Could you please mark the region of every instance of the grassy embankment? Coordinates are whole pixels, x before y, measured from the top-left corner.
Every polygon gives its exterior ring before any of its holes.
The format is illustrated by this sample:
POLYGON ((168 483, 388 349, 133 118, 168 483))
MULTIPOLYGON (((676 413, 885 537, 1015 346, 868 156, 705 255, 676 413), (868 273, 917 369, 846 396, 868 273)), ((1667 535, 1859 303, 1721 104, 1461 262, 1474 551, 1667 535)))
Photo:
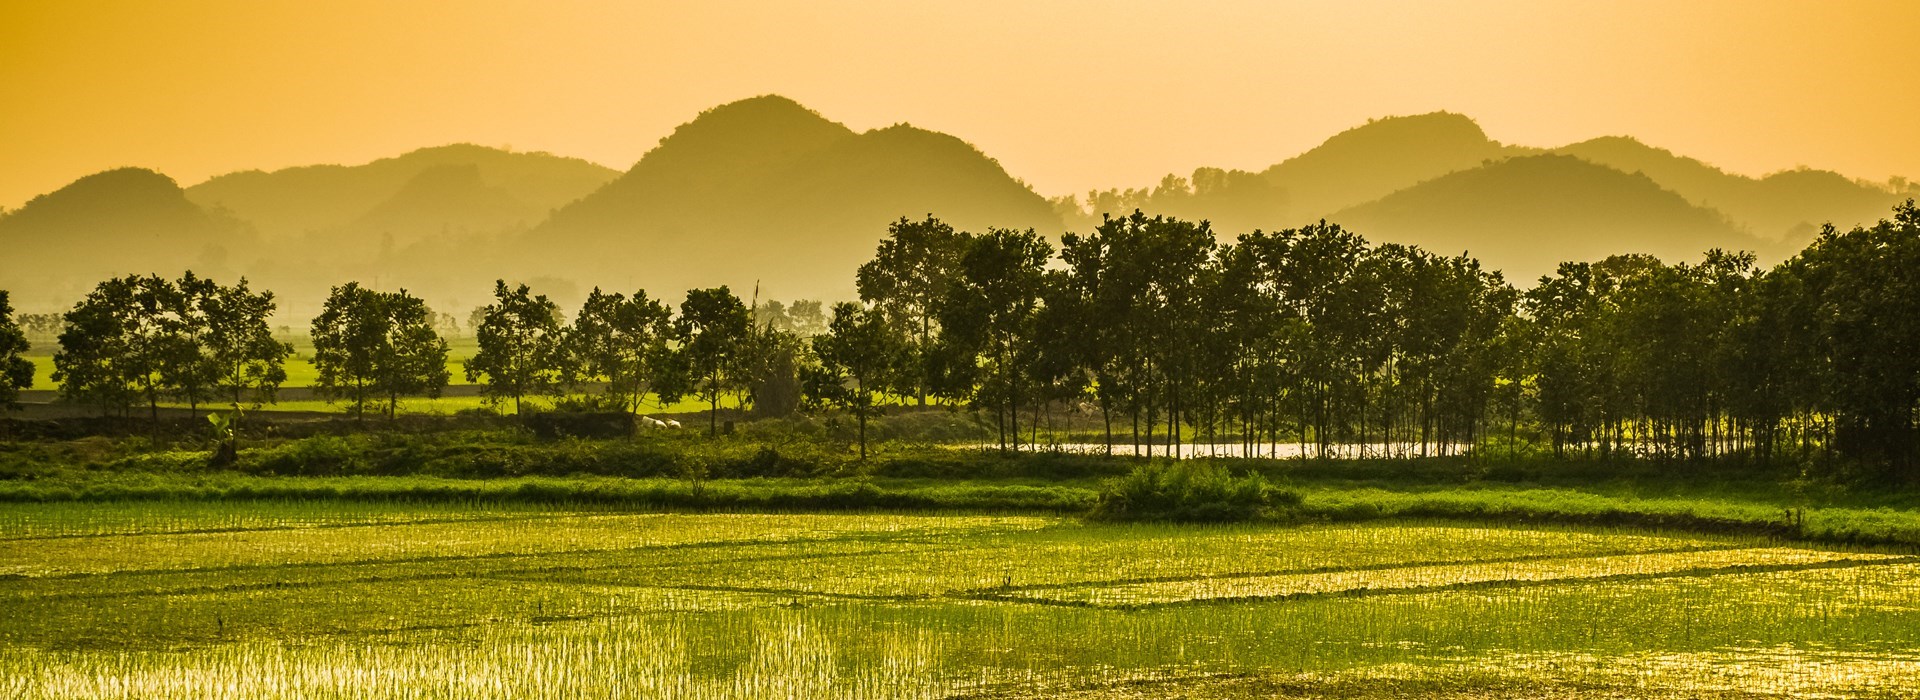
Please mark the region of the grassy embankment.
MULTIPOLYGON (((161 500, 268 500, 331 499, 424 502, 596 504, 649 509, 761 511, 977 511, 1082 514, 1091 511, 1102 489, 1146 460, 1046 453, 1004 456, 954 444, 976 438, 979 427, 961 414, 933 412, 878 421, 871 430, 883 439, 868 462, 857 461, 845 438, 846 426, 807 420, 745 424, 738 435, 709 438, 697 430, 644 434, 632 440, 543 440, 500 426, 447 431, 346 433, 251 439, 232 468, 208 469, 204 440, 158 441, 142 437, 37 440, 0 444, 0 500, 20 502, 161 500)), ((1807 541, 1920 546, 1920 494, 1907 490, 1809 480, 1781 470, 1730 463, 1669 463, 1437 458, 1422 460, 1212 460, 1229 472, 1258 474, 1289 498, 1258 514, 1263 519, 1293 522, 1350 522, 1408 518, 1510 523, 1546 523, 1673 528, 1705 532, 1760 534, 1807 541)))

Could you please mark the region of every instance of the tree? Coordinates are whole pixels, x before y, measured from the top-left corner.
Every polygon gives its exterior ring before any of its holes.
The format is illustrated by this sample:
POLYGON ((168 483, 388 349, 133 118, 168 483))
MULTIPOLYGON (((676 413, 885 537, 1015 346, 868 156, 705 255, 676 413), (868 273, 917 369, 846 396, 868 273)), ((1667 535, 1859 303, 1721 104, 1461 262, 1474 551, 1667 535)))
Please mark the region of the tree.
POLYGON ((375 393, 382 349, 390 343, 390 321, 383 307, 382 293, 361 287, 354 281, 332 289, 321 314, 312 321, 311 332, 314 349, 312 362, 317 372, 315 389, 329 400, 342 397, 349 398, 357 420, 362 418, 375 393))
POLYGON ((253 292, 243 277, 236 286, 218 287, 198 300, 200 315, 208 325, 201 343, 208 361, 215 369, 214 389, 225 398, 237 413, 245 406, 255 406, 274 401, 278 387, 288 378, 283 363, 293 353, 292 345, 275 339, 269 320, 277 308, 272 291, 253 292))
POLYGON ((432 314, 423 301, 403 291, 395 293, 377 292, 351 282, 333 289, 320 314, 313 322, 314 362, 318 375, 315 387, 325 398, 350 398, 357 420, 377 397, 386 397, 388 418, 394 417, 400 395, 437 396, 451 378, 446 366, 448 345, 432 329, 432 314))
POLYGON ((858 421, 860 459, 864 461, 867 455, 866 427, 869 416, 875 413, 875 398, 885 387, 887 380, 899 362, 898 337, 890 327, 886 315, 874 307, 847 302, 834 305, 827 333, 813 337, 811 343, 820 365, 809 372, 806 383, 809 397, 816 402, 833 404, 855 415, 858 421))
POLYGON ((932 347, 937 331, 937 306, 959 281, 961 258, 967 249, 969 237, 930 215, 924 220, 916 222, 903 218, 889 226, 888 237, 878 245, 874 259, 862 265, 857 272, 856 285, 861 300, 879 306, 908 338, 899 344, 906 355, 905 364, 912 369, 902 373, 901 393, 915 396, 919 405, 925 405, 939 365, 932 347))
POLYGON ((155 287, 159 306, 156 321, 160 330, 159 370, 168 394, 174 399, 188 404, 190 415, 197 417, 198 406, 214 398, 221 369, 208 354, 206 338, 212 327, 206 315, 205 301, 217 295, 220 289, 217 283, 188 271, 178 281, 155 287))
POLYGON ((498 280, 494 291, 495 303, 486 307, 481 323, 475 328, 479 351, 465 363, 465 374, 470 382, 485 378, 485 393, 493 403, 511 398, 516 414, 521 413, 523 398, 529 394, 552 393, 559 380, 560 343, 563 335, 557 305, 543 295, 533 295, 525 283, 510 290, 503 280, 498 280))
POLYGON ((39 313, 37 314, 23 314, 16 317, 17 322, 29 338, 35 337, 50 338, 56 337, 63 329, 64 321, 61 313, 39 313))
POLYGON ((31 388, 35 370, 33 363, 22 357, 30 348, 24 331, 14 318, 8 292, 0 289, 0 408, 17 409, 20 390, 31 388))
POLYGON ((96 404, 105 412, 119 411, 124 416, 139 399, 146 399, 151 421, 158 422, 158 405, 166 387, 161 373, 166 354, 171 348, 160 318, 170 284, 159 276, 129 276, 102 281, 65 315, 52 377, 61 384, 62 397, 76 402, 96 404))
POLYGON ((1910 200, 1895 209, 1893 219, 1842 233, 1828 227, 1811 246, 1784 266, 1814 303, 1801 307, 1809 352, 1830 369, 1809 413, 1824 409, 1832 415, 1832 444, 1841 454, 1883 468, 1885 476, 1920 479, 1920 335, 1920 209, 1910 200))
POLYGON ((630 297, 619 293, 605 294, 597 286, 588 296, 562 343, 567 359, 563 373, 569 382, 604 382, 606 395, 625 411, 637 415, 647 394, 667 366, 668 344, 673 332, 670 309, 664 304, 649 298, 644 291, 636 291, 630 297))
POLYGON ((741 379, 746 385, 746 396, 755 417, 785 417, 797 410, 803 401, 803 388, 800 374, 802 357, 807 344, 793 331, 776 327, 772 322, 764 322, 751 328, 745 342, 740 367, 741 379))
POLYGON ((725 286, 715 288, 689 290, 674 328, 681 345, 676 353, 676 366, 683 380, 671 387, 672 396, 662 391, 662 401, 671 401, 686 393, 692 393, 710 404, 710 435, 718 434, 718 406, 721 398, 740 389, 744 382, 742 362, 753 323, 747 306, 725 286))
POLYGON ((1030 384, 1021 362, 1035 338, 1035 323, 1046 278, 1045 264, 1052 254, 1052 246, 1034 232, 996 229, 970 240, 960 263, 960 276, 936 307, 941 330, 940 343, 948 355, 982 378, 982 382, 969 382, 974 405, 994 407, 1002 452, 1009 448, 1008 437, 1013 436, 1012 449, 1018 451, 1018 410, 1030 384))
POLYGON ((815 300, 795 300, 786 311, 791 325, 790 330, 801 338, 809 338, 827 332, 827 318, 822 309, 822 302, 815 300))
POLYGON ((421 298, 412 296, 404 290, 384 294, 384 304, 390 324, 389 339, 375 365, 381 370, 375 384, 388 399, 387 412, 390 420, 395 417, 399 397, 421 395, 436 399, 450 380, 448 365, 448 345, 433 328, 434 314, 421 298))

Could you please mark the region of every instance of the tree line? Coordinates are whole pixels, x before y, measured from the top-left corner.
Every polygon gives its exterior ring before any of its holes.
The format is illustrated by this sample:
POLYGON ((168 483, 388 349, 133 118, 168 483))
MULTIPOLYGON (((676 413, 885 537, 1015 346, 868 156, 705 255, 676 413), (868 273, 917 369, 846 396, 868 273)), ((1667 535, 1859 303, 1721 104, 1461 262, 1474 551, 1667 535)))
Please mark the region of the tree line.
MULTIPOLYGON (((1357 443, 1389 455, 1440 455, 1539 442, 1561 455, 1812 460, 1837 456, 1914 477, 1920 444, 1920 214, 1910 201, 1880 223, 1843 232, 1829 226, 1801 254, 1765 269, 1750 254, 1711 250, 1699 261, 1669 264, 1643 254, 1566 264, 1523 291, 1470 258, 1369 241, 1332 223, 1242 234, 1224 243, 1208 222, 1133 213, 1052 242, 1031 230, 959 231, 933 217, 897 220, 856 276, 857 302, 748 305, 726 287, 689 290, 677 308, 646 294, 593 291, 572 319, 525 285, 495 284, 494 301, 471 316, 479 351, 463 368, 493 401, 519 407, 529 396, 568 396, 576 406, 638 413, 649 395, 665 404, 691 398, 708 405, 710 433, 725 401, 781 414, 801 407, 843 410, 859 418, 863 455, 866 419, 888 403, 971 405, 990 417, 1001 450, 1016 451, 1046 440, 1055 418, 1094 418, 1107 445, 1176 455, 1191 441, 1237 443, 1248 457, 1292 441, 1308 454, 1357 443)), ((241 404, 271 401, 291 349, 268 332, 273 296, 188 275, 178 280, 136 276, 107 280, 64 316, 54 368, 65 396, 124 413, 164 401, 241 404)), ((417 297, 347 284, 335 288, 311 328, 317 391, 365 411, 394 413, 401 396, 435 395, 449 382, 444 320, 417 297)), ((25 350, 17 323, 0 326, 0 359, 25 350)))

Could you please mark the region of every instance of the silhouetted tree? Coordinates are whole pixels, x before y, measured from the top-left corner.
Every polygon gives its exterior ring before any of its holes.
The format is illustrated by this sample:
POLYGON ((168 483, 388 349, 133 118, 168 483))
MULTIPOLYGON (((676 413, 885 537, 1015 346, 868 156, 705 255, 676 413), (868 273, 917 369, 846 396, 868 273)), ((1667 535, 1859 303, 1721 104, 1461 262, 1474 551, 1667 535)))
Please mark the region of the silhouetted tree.
POLYGON ((214 399, 221 369, 207 353, 206 335, 211 331, 211 320, 207 317, 204 302, 219 291, 217 283, 188 271, 179 280, 154 286, 158 307, 160 373, 163 385, 171 398, 188 404, 190 415, 196 417, 199 405, 214 399))
POLYGON ((31 388, 36 368, 32 362, 22 357, 30 348, 24 331, 14 318, 8 292, 0 289, 0 408, 17 409, 20 390, 31 388))
POLYGON ((918 403, 925 406, 941 363, 934 355, 933 342, 939 330, 937 305, 950 296, 961 275, 961 258, 968 246, 969 236, 931 216, 918 222, 902 218, 889 226, 888 236, 880 244, 873 259, 859 267, 855 285, 862 300, 878 306, 897 324, 906 339, 899 344, 905 357, 897 391, 915 397, 918 403))
POLYGON ((270 291, 252 292, 245 278, 233 287, 217 286, 195 300, 207 327, 200 342, 204 357, 214 370, 213 384, 216 392, 225 397, 237 413, 244 407, 255 406, 274 401, 278 387, 288 378, 283 364, 293 351, 291 345, 276 339, 268 321, 276 309, 274 295, 270 291))
POLYGON ((62 396, 72 401, 99 405, 103 411, 119 410, 124 415, 137 400, 145 399, 151 420, 158 422, 158 404, 166 393, 166 377, 161 373, 176 346, 168 334, 161 314, 173 286, 161 277, 149 275, 114 278, 102 282, 64 316, 65 328, 59 338, 60 349, 55 356, 54 380, 61 383, 62 396))
POLYGON ((788 307, 788 316, 791 326, 789 330, 801 338, 810 338, 827 332, 828 318, 823 312, 822 302, 815 300, 796 300, 788 307))
POLYGON ((969 240, 960 262, 960 275, 936 307, 941 331, 940 342, 952 356, 976 371, 981 380, 969 387, 974 404, 994 408, 1001 449, 1018 451, 1018 409, 1027 396, 1030 376, 1019 363, 1036 337, 1034 324, 1046 279, 1045 266, 1053 251, 1049 243, 1032 231, 994 230, 969 240))
POLYGON ((1833 445, 1845 456, 1884 466, 1887 475, 1920 480, 1920 357, 1920 211, 1911 199, 1895 209, 1893 219, 1841 233, 1828 226, 1806 250, 1783 267, 1796 280, 1792 288, 1818 302, 1797 307, 1805 315, 1801 337, 1806 353, 1831 369, 1822 378, 1823 396, 1812 397, 1807 412, 1831 411, 1833 445))

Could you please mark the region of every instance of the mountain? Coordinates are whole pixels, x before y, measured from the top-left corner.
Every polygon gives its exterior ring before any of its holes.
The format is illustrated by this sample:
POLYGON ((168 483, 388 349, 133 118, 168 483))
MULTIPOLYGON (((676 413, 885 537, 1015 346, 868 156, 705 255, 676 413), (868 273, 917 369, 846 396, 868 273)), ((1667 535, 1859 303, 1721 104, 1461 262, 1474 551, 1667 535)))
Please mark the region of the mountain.
POLYGON ((1630 137, 1617 136, 1592 139, 1553 150, 1625 172, 1643 174, 1696 205, 1717 209, 1761 238, 1798 245, 1807 242, 1820 224, 1831 222, 1843 229, 1880 220, 1903 196, 1878 187, 1858 183, 1830 171, 1800 169, 1785 171, 1757 179, 1725 172, 1703 162, 1642 143, 1630 137))
POLYGON ((1752 250, 1776 261, 1783 254, 1777 247, 1744 232, 1716 211, 1693 204, 1643 174, 1630 174, 1571 156, 1550 154, 1516 157, 1445 175, 1335 214, 1330 219, 1374 240, 1413 244, 1439 254, 1471 254, 1489 268, 1503 270, 1509 280, 1524 286, 1555 269, 1561 261, 1590 261, 1621 253, 1648 253, 1670 262, 1695 261, 1709 248, 1752 250))
POLYGON ((122 168, 85 176, 53 192, 35 197, 19 209, 0 216, 0 249, 7 250, 7 264, 0 267, 0 289, 12 289, 16 306, 23 308, 65 307, 86 292, 96 281, 124 273, 177 272, 188 267, 212 273, 226 271, 230 258, 252 248, 255 241, 251 231, 238 220, 197 207, 171 177, 143 168, 122 168))
POLYGON ((676 129, 626 173, 598 191, 562 209, 528 234, 524 249, 541 260, 541 273, 584 275, 618 286, 636 286, 672 296, 690 287, 730 284, 745 296, 754 283, 781 297, 851 296, 853 269, 870 257, 890 221, 932 214, 960 228, 979 231, 991 226, 1029 228, 1055 234, 1061 223, 1046 200, 1007 174, 999 164, 959 138, 902 124, 858 133, 783 97, 763 96, 715 107, 676 129))
POLYGON ((1296 220, 1312 220, 1449 173, 1477 167, 1487 161, 1514 155, 1520 151, 1490 139, 1473 119, 1455 113, 1437 112, 1422 115, 1384 118, 1341 132, 1309 151, 1267 168, 1262 174, 1289 197, 1289 214, 1296 220))
POLYGON ((381 237, 395 231, 412 232, 415 237, 425 234, 490 234, 514 228, 524 229, 543 219, 549 210, 521 200, 505 187, 490 185, 484 179, 479 168, 471 163, 430 166, 406 182, 400 190, 339 230, 381 237))
POLYGON ((903 124, 858 132, 783 97, 760 96, 711 108, 676 129, 624 173, 575 159, 462 145, 427 148, 361 165, 324 165, 226 174, 186 189, 154 171, 130 168, 90 175, 0 217, 0 244, 8 251, 0 282, 21 309, 64 309, 102 277, 127 272, 175 273, 186 266, 227 280, 245 274, 257 285, 279 291, 289 320, 309 318, 330 286, 349 280, 420 293, 441 310, 460 312, 482 302, 493 278, 538 282, 542 291, 570 301, 595 284, 676 299, 688 288, 730 284, 745 296, 758 283, 769 298, 849 298, 855 268, 869 258, 890 221, 935 215, 962 229, 1034 228, 1048 234, 1091 228, 1101 212, 1145 211, 1212 221, 1224 239, 1255 228, 1276 229, 1327 217, 1373 239, 1417 244, 1438 253, 1470 252, 1523 286, 1560 263, 1636 251, 1684 262, 1713 247, 1754 250, 1768 263, 1797 251, 1821 221, 1847 226, 1883 217, 1900 194, 1824 171, 1800 169, 1751 179, 1621 136, 1545 150, 1502 145, 1466 116, 1444 112, 1376 120, 1332 136, 1315 148, 1257 173, 1207 168, 1142 189, 1095 191, 1086 200, 1045 200, 964 139, 903 124))
POLYGON ((1169 174, 1154 188, 1096 190, 1067 217, 1079 229, 1097 224, 1103 214, 1125 214, 1135 209, 1213 222, 1215 231, 1229 233, 1278 228, 1325 217, 1347 207, 1371 201, 1432 178, 1480 166, 1489 161, 1530 152, 1491 140, 1471 118, 1451 112, 1380 118, 1332 136, 1317 147, 1256 173, 1210 168, 1198 168, 1190 178, 1169 174))
POLYGON ((218 176, 186 190, 190 200, 208 209, 222 209, 254 225, 266 239, 288 239, 307 234, 356 234, 358 239, 386 234, 407 242, 452 228, 490 233, 531 227, 553 210, 599 188, 617 175, 617 171, 582 160, 541 153, 518 153, 468 144, 458 144, 418 150, 356 166, 330 165, 301 166, 269 172, 253 170, 218 176))

